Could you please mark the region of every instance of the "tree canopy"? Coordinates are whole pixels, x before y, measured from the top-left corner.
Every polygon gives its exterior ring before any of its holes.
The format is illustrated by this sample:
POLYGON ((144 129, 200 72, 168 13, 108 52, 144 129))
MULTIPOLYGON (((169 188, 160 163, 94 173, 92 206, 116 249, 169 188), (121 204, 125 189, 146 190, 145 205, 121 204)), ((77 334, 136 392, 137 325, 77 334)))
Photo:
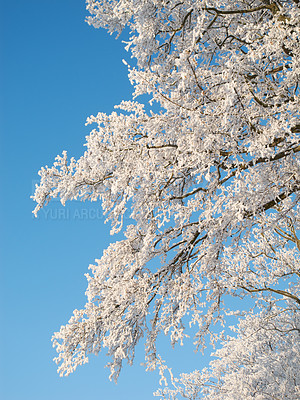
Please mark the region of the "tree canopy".
POLYGON ((59 197, 62 203, 75 199, 100 201, 114 233, 123 231, 124 239, 111 244, 95 262, 88 276, 87 302, 83 310, 75 310, 71 319, 53 338, 58 354, 59 373, 66 376, 88 360, 88 355, 106 348, 110 359, 111 377, 117 379, 124 361, 133 362, 137 342, 144 340, 147 369, 166 368, 155 346, 160 334, 168 335, 172 344, 187 340, 188 325, 197 330, 193 342, 199 350, 208 343, 217 344, 216 357, 211 363, 210 368, 171 379, 173 386, 162 388, 155 394, 163 398, 248 399, 298 399, 300 394, 300 375, 298 367, 300 350, 299 224, 300 159, 299 77, 300 71, 300 2, 296 0, 277 1, 247 0, 234 2, 222 0, 87 0, 88 23, 114 33, 127 35, 126 48, 135 60, 133 66, 127 64, 135 98, 143 94, 150 96, 150 110, 138 101, 124 101, 109 115, 101 113, 88 119, 87 124, 97 124, 87 138, 86 151, 79 159, 69 158, 65 152, 56 158, 53 166, 42 168, 34 196, 36 213, 53 198, 59 197), (230 336, 225 335, 222 328, 231 315, 238 319, 230 336), (240 310, 231 308, 233 298, 239 299, 240 310))

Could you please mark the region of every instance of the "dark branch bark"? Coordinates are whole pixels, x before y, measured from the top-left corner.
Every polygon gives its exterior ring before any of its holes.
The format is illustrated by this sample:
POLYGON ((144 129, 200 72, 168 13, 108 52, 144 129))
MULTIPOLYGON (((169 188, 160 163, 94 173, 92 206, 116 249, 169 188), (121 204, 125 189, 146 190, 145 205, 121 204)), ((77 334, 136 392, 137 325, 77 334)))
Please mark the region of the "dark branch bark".
POLYGON ((268 291, 278 294, 280 294, 293 300, 300 304, 300 299, 296 296, 292 294, 289 292, 282 290, 270 288, 269 287, 263 288, 251 289, 244 286, 240 286, 240 288, 250 293, 254 293, 268 291))
POLYGON ((291 190, 284 192, 279 195, 274 199, 269 201, 263 205, 255 212, 247 212, 245 213, 245 217, 248 218, 252 217, 254 214, 258 214, 262 212, 266 211, 271 208, 277 205, 286 198, 295 193, 299 191, 300 191, 300 184, 295 184, 291 189, 291 190))
POLYGON ((251 13, 267 9, 273 12, 276 8, 278 11, 278 7, 275 3, 268 5, 264 5, 248 9, 230 10, 223 10, 217 9, 213 7, 208 7, 204 9, 207 11, 211 11, 217 13, 215 14, 223 15, 242 14, 247 13, 251 13))

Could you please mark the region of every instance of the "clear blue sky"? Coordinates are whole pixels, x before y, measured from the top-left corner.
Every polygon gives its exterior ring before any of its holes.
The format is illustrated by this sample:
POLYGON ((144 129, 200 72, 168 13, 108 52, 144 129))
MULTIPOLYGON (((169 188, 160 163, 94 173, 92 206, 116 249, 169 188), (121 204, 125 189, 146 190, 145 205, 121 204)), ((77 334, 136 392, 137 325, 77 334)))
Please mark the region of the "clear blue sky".
MULTIPOLYGON (((36 219, 31 214, 34 204, 30 198, 39 168, 46 164, 51 165, 55 156, 65 150, 76 158, 84 151, 83 144, 90 128, 84 126, 87 117, 100 111, 110 113, 121 100, 131 98, 131 88, 127 78, 127 70, 122 62, 123 58, 129 59, 120 40, 116 41, 104 31, 94 29, 84 22, 86 13, 84 0, 0 0, 0 66, 1 190, 1 259, 0 400, 79 400, 86 399, 132 400, 151 399, 151 394, 157 387, 157 374, 147 373, 138 364, 143 361, 140 351, 135 367, 125 367, 117 385, 108 381, 108 370, 103 368, 107 361, 105 354, 93 358, 89 364, 80 368, 69 378, 60 378, 56 372, 56 365, 51 361, 55 354, 50 341, 53 332, 69 320, 73 309, 82 307, 85 302, 84 294, 87 284, 84 275, 88 270, 88 265, 101 256, 102 250, 115 238, 109 237, 109 226, 105 226, 98 207, 76 202, 67 206, 67 211, 56 201, 36 219)), ((174 360, 175 370, 193 370, 197 363, 185 346, 174 360)), ((168 356, 173 359, 171 349, 168 356)))

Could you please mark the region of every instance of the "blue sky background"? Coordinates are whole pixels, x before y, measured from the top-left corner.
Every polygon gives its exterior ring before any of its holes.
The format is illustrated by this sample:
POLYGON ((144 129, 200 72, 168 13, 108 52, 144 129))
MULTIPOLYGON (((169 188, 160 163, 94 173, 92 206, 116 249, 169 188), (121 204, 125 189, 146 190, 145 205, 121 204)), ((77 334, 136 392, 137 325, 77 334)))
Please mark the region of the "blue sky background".
MULTIPOLYGON (((87 13, 84 0, 0 0, 0 70, 1 189, 1 264, 0 395, 1 400, 80 400, 84 399, 137 400, 153 398, 152 393, 157 387, 157 373, 146 373, 139 363, 143 361, 141 345, 135 366, 125 367, 117 385, 108 380, 108 370, 103 368, 108 360, 104 354, 92 358, 89 364, 79 368, 72 376, 61 378, 56 374, 56 366, 52 360, 55 354, 50 341, 53 332, 67 322, 75 308, 81 308, 85 302, 86 279, 84 273, 88 272, 88 265, 101 256, 102 252, 114 238, 109 236, 109 226, 105 225, 98 206, 75 202, 63 208, 59 202, 54 202, 35 219, 32 214, 34 204, 30 197, 38 177, 37 173, 41 166, 52 164, 55 156, 65 150, 77 158, 84 150, 83 144, 90 128, 84 126, 87 117, 100 111, 110 113, 122 99, 131 99, 131 88, 127 78, 127 70, 122 62, 123 58, 130 60, 120 40, 116 41, 104 31, 95 29, 84 22, 87 13)), ((166 351, 175 372, 192 370, 196 367, 201 368, 198 356, 194 356, 190 346, 178 348, 175 355, 166 341, 162 341, 161 345, 166 351)))

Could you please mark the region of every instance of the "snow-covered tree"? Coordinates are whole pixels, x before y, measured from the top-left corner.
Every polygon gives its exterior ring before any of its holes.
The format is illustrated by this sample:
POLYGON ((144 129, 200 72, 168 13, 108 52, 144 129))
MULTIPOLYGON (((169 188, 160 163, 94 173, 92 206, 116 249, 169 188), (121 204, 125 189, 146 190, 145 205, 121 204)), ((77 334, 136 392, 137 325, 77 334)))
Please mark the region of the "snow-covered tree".
POLYGON ((124 231, 124 239, 111 244, 96 261, 88 276, 87 303, 84 309, 75 311, 68 324, 54 335, 60 375, 68 374, 87 361, 90 353, 97 353, 105 346, 111 359, 111 377, 117 379, 124 360, 132 364, 137 343, 144 339, 147 369, 165 368, 155 345, 160 334, 169 335, 172 344, 186 340, 189 324, 196 332, 193 343, 200 350, 208 342, 217 343, 218 349, 209 369, 172 379, 175 388, 158 392, 162 397, 177 398, 180 394, 188 398, 227 399, 296 399, 299 394, 300 323, 299 260, 300 240, 297 236, 300 224, 299 204, 300 182, 300 108, 299 87, 300 65, 300 1, 241 0, 234 2, 223 0, 87 0, 88 23, 97 28, 102 27, 113 33, 129 35, 125 44, 135 60, 133 68, 127 64, 135 98, 142 94, 150 95, 150 104, 159 103, 149 111, 137 101, 123 101, 111 115, 101 113, 88 119, 88 124, 97 124, 87 138, 85 153, 77 160, 67 157, 66 152, 57 157, 52 167, 42 168, 34 197, 37 212, 53 198, 60 197, 62 203, 74 199, 100 201, 114 232, 124 231), (220 329, 234 315, 240 318, 230 338, 220 329), (234 298, 238 299, 239 310, 232 308, 234 298), (125 213, 131 217, 123 224, 125 213))
POLYGON ((179 379, 174 378, 171 371, 171 380, 173 385, 159 390, 155 395, 172 400, 178 398, 217 400, 264 399, 297 400, 300 396, 299 363, 300 345, 299 336, 300 330, 299 309, 291 302, 288 308, 272 307, 272 311, 265 310, 258 314, 247 315, 236 328, 232 327, 238 333, 237 337, 228 337, 221 348, 214 353, 217 358, 210 363, 210 367, 203 370, 181 375, 179 379))

